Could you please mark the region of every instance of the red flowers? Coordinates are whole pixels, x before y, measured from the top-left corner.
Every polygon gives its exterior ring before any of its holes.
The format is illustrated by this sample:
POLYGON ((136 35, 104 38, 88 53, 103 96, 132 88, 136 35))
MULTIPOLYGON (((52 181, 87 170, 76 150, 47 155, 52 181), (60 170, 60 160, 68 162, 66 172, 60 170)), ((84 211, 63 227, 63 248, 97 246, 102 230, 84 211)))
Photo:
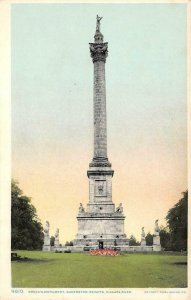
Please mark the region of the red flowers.
POLYGON ((120 252, 116 250, 108 249, 96 249, 94 250, 90 250, 89 253, 90 255, 94 255, 95 257, 95 255, 110 256, 116 256, 120 255, 120 252))

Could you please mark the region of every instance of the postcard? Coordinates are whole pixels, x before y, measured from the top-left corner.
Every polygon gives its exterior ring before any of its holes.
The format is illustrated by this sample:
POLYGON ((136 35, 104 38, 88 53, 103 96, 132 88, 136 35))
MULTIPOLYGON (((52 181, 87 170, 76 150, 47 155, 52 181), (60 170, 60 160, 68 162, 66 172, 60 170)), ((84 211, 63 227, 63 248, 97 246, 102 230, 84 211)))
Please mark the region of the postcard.
POLYGON ((189 152, 190 60, 190 1, 96 1, 0 1, 1 29, 1 108, 1 218, 1 280, 1 299, 141 299, 190 299, 189 262, 190 258, 188 189, 189 185, 189 152))

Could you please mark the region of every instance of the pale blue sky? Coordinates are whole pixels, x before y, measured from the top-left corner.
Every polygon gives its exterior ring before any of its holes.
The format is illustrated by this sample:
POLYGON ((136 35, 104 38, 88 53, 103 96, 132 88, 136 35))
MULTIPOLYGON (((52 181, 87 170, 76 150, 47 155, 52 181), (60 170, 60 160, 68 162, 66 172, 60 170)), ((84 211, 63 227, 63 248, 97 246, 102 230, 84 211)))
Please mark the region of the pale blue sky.
MULTIPOLYGON (((118 191, 128 189, 120 197, 131 197, 135 194, 135 199, 140 207, 141 199, 148 200, 148 210, 154 210, 157 205, 149 205, 155 201, 167 201, 166 207, 158 203, 162 210, 155 216, 164 217, 168 209, 180 194, 187 187, 186 180, 186 4, 181 4, 13 4, 12 9, 12 104, 13 126, 13 176, 19 180, 23 189, 32 197, 43 221, 47 218, 39 202, 43 197, 43 188, 33 193, 33 188, 38 186, 40 173, 33 173, 40 168, 44 170, 44 177, 48 176, 46 168, 51 158, 51 167, 48 171, 50 183, 63 193, 61 180, 54 184, 53 179, 59 168, 63 169, 60 176, 69 176, 70 180, 78 180, 79 188, 83 180, 86 197, 77 200, 73 194, 73 222, 77 212, 75 203, 88 202, 88 180, 85 173, 93 153, 93 66, 90 56, 88 43, 93 41, 97 14, 104 16, 100 26, 105 39, 109 44, 109 53, 106 65, 107 110, 108 126, 108 155, 116 173, 117 187, 113 194, 118 198, 118 191), (151 186, 151 199, 144 195, 140 185, 151 186), (68 171, 78 167, 80 163, 79 176, 68 171), (140 180, 149 171, 151 175, 144 183, 140 180), (31 184, 25 182, 26 178, 31 184), (169 189, 173 191, 169 195, 169 189)), ((114 199, 115 203, 128 201, 127 216, 131 208, 131 199, 114 199)), ((136 233, 143 222, 139 225, 135 224, 130 229, 136 233)), ((49 182, 47 177, 43 185, 48 187, 45 183, 49 182)))

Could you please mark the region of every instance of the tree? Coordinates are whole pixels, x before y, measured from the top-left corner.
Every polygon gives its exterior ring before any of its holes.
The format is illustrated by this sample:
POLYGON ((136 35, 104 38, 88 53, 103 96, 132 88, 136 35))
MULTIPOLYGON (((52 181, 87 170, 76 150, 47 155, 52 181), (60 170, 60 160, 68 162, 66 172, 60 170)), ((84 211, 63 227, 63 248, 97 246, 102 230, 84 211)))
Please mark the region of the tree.
POLYGON ((35 207, 31 203, 30 198, 24 195, 21 189, 19 188, 18 183, 13 180, 11 186, 11 249, 41 249, 43 244, 43 230, 42 225, 39 220, 37 216, 35 207))
POLYGON ((178 251, 183 250, 187 250, 187 236, 188 216, 188 191, 186 191, 182 193, 182 197, 174 207, 169 210, 167 215, 166 218, 170 233, 171 237, 171 241, 172 249, 178 251))
POLYGON ((129 241, 129 246, 136 246, 140 245, 140 241, 139 243, 133 235, 131 235, 129 241))
POLYGON ((56 237, 52 236, 50 238, 50 245, 53 246, 54 246, 55 238, 56 237))
POLYGON ((148 246, 152 246, 153 244, 153 235, 149 232, 148 232, 145 238, 146 242, 147 247, 148 246))
POLYGON ((71 240, 70 242, 66 241, 65 246, 73 246, 73 242, 71 240))
POLYGON ((160 229, 160 237, 161 247, 165 250, 170 250, 172 249, 171 242, 171 235, 169 231, 169 228, 167 227, 161 226, 160 229))

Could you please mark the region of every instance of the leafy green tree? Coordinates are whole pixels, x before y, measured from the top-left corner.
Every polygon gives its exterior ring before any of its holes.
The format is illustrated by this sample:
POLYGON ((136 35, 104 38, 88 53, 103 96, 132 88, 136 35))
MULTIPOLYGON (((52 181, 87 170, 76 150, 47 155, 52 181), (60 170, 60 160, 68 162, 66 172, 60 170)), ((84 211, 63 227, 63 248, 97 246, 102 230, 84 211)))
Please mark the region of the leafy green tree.
POLYGON ((140 245, 140 241, 139 243, 133 235, 131 235, 129 241, 129 246, 136 246, 140 245))
POLYGON ((54 246, 55 238, 56 237, 52 236, 50 238, 50 245, 53 246, 54 246))
POLYGON ((169 210, 167 215, 166 218, 170 233, 171 237, 171 241, 172 249, 178 251, 183 250, 187 250, 187 236, 188 216, 188 191, 186 191, 182 193, 182 197, 174 207, 169 210))
POLYGON ((13 180, 11 186, 11 249, 41 249, 43 244, 43 229, 41 224, 37 216, 35 207, 31 203, 30 198, 24 195, 21 189, 19 188, 18 183, 13 180))
POLYGON ((165 250, 172 250, 171 241, 171 235, 169 231, 169 228, 167 227, 161 226, 160 229, 160 237, 161 247, 165 250))
POLYGON ((153 236, 149 231, 145 237, 147 247, 148 246, 152 246, 153 244, 153 236))
POLYGON ((71 240, 70 242, 66 241, 65 246, 73 246, 73 242, 71 240))

